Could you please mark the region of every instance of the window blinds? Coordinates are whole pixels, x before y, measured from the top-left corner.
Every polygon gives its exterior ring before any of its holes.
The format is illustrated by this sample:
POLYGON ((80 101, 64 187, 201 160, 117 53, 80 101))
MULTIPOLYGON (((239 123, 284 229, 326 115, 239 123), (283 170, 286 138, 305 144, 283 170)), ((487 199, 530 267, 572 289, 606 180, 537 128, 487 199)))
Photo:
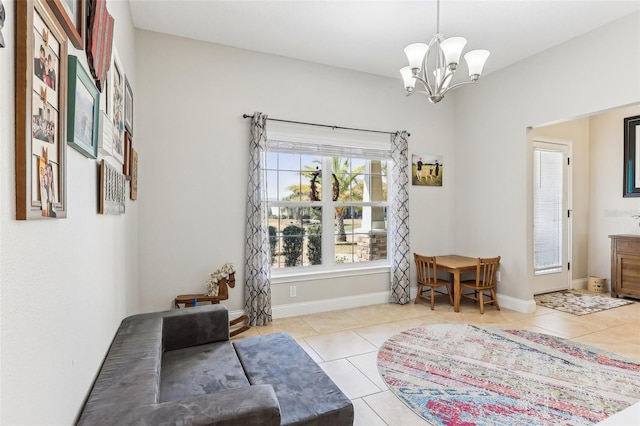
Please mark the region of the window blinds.
POLYGON ((273 152, 281 152, 317 155, 333 157, 347 157, 382 160, 391 158, 391 148, 390 135, 386 134, 300 125, 288 123, 274 122, 269 122, 267 129, 267 150, 273 152))
POLYGON ((533 221, 534 229, 533 233, 534 249, 534 272, 541 273, 555 272, 562 270, 562 250, 563 230, 562 226, 564 210, 563 203, 563 153, 558 151, 551 151, 535 148, 534 153, 534 189, 533 194, 534 214, 533 221))

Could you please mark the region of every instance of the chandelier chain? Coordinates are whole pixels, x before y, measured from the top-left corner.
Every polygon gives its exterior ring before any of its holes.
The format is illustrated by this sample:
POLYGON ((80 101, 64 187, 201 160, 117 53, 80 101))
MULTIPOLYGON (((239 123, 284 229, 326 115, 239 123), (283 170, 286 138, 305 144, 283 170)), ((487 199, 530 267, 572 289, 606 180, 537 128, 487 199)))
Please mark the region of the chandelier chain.
POLYGON ((440 34, 440 29, 439 31, 440 23, 440 0, 437 0, 437 21, 436 30, 436 34, 440 34))

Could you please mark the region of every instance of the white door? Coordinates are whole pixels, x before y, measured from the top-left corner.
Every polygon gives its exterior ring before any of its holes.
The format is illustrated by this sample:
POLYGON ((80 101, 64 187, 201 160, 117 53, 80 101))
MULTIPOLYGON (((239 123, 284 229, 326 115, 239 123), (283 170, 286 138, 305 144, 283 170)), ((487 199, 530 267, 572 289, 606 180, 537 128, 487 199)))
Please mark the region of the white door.
POLYGON ((538 294, 570 288, 570 218, 571 212, 569 191, 571 183, 570 162, 570 142, 545 141, 533 139, 533 252, 534 294, 538 294))

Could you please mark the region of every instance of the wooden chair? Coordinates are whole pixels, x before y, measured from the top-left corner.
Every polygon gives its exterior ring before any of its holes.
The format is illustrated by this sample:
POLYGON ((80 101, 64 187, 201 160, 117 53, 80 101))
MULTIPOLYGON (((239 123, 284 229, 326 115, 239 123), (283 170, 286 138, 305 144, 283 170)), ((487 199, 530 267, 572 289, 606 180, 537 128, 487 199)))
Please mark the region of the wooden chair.
POLYGON ((436 257, 422 256, 414 253, 414 257, 417 270, 417 279, 418 289, 416 298, 414 303, 418 303, 420 299, 430 300, 431 310, 434 310, 434 306, 435 298, 448 295, 450 303, 453 306, 453 300, 449 286, 450 282, 437 277, 436 257), (429 295, 425 295, 426 287, 430 288, 429 295), (445 287, 446 292, 435 289, 445 287))
POLYGON ((500 310, 495 291, 496 284, 495 279, 495 275, 500 263, 500 256, 492 258, 478 258, 477 263, 476 276, 475 280, 461 281, 461 296, 471 299, 479 303, 480 307, 480 313, 484 314, 484 304, 495 304, 497 310, 500 310), (464 293, 464 288, 473 290, 473 293, 464 293), (490 300, 485 300, 486 296, 490 300), (487 290, 490 294, 486 294, 487 290))

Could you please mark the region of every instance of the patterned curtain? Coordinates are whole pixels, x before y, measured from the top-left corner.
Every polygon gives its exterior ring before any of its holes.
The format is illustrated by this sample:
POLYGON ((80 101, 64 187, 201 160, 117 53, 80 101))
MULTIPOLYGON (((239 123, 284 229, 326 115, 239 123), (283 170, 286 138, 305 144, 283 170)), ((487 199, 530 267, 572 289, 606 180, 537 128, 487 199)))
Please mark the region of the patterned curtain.
POLYGON ((389 193, 393 195, 390 208, 391 238, 392 255, 391 260, 391 303, 405 304, 410 301, 410 257, 409 234, 409 200, 408 193, 409 177, 407 172, 408 156, 408 148, 407 131, 402 131, 391 136, 391 152, 393 163, 392 189, 389 193))
POLYGON ((266 129, 267 116, 257 112, 252 116, 251 129, 249 173, 247 208, 246 245, 245 252, 246 256, 245 271, 246 282, 245 289, 245 312, 249 319, 249 324, 253 326, 268 325, 272 320, 270 281, 270 252, 268 236, 267 210, 263 200, 266 200, 266 190, 263 177, 263 167, 265 159, 266 145, 267 140, 266 129))

